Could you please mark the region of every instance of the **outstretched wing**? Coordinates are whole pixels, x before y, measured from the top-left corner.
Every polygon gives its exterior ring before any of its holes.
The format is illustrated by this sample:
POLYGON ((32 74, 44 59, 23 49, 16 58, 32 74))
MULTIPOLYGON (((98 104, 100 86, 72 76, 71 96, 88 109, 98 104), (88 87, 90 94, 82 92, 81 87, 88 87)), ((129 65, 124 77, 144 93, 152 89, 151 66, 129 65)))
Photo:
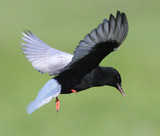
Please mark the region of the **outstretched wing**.
POLYGON ((59 73, 71 60, 73 56, 73 55, 55 49, 49 46, 34 35, 31 31, 25 30, 24 33, 22 33, 24 37, 21 38, 27 43, 21 43, 24 47, 21 48, 26 56, 30 62, 31 62, 33 67, 43 74, 44 73, 49 73, 53 76, 59 73))
POLYGON ((117 50, 120 45, 125 39, 127 35, 128 31, 128 24, 126 16, 123 12, 122 14, 118 11, 117 10, 117 15, 115 19, 113 15, 110 15, 109 21, 105 19, 104 19, 103 23, 99 24, 100 25, 96 28, 98 29, 94 29, 88 34, 84 37, 84 40, 80 41, 79 45, 76 47, 72 61, 61 71, 64 72, 72 69, 74 69, 76 73, 76 69, 82 68, 84 69, 85 67, 85 71, 88 72, 92 70, 97 67, 104 57, 115 50, 117 50))

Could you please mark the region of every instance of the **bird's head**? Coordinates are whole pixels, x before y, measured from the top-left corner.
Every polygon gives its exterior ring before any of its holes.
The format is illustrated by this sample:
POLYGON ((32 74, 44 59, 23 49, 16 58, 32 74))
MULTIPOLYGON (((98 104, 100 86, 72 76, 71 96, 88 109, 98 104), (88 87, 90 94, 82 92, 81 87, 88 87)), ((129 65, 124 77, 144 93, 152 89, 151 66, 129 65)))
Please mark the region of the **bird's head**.
POLYGON ((111 67, 101 67, 103 72, 102 71, 103 75, 102 74, 103 78, 103 82, 104 80, 103 85, 107 85, 112 86, 118 89, 121 94, 125 97, 124 91, 123 90, 121 86, 121 81, 122 83, 121 77, 118 71, 115 69, 111 67))

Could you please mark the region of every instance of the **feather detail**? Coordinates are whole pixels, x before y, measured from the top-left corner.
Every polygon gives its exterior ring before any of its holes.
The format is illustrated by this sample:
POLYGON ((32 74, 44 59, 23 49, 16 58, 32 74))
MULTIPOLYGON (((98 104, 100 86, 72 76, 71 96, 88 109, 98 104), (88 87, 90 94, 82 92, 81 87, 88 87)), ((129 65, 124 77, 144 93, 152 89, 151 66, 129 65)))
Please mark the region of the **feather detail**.
POLYGON ((71 60, 73 56, 71 54, 60 51, 49 46, 45 43, 42 41, 37 37, 30 31, 26 30, 25 33, 22 33, 24 37, 21 38, 27 43, 21 43, 22 46, 25 46, 20 48, 23 50, 23 54, 27 56, 26 57, 31 63, 33 67, 43 74, 44 73, 49 73, 53 76, 58 74, 71 60))

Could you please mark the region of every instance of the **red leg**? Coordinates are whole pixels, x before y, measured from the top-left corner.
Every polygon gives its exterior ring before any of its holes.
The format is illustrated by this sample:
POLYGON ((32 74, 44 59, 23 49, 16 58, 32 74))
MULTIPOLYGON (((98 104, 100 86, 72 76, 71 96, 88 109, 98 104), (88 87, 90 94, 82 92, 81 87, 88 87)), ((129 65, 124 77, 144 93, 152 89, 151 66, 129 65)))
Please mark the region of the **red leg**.
POLYGON ((55 100, 56 104, 56 110, 58 111, 60 106, 60 102, 57 96, 56 98, 56 102, 55 100))
POLYGON ((72 89, 71 90, 72 93, 76 93, 76 90, 72 89))

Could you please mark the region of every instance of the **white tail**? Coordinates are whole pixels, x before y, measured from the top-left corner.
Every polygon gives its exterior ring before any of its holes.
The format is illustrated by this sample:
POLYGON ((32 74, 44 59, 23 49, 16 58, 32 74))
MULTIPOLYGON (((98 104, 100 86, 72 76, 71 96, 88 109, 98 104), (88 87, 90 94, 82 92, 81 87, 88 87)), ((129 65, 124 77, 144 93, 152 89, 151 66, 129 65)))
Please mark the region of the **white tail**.
POLYGON ((56 97, 60 94, 61 90, 61 85, 54 79, 52 79, 48 81, 44 86, 38 93, 38 95, 35 100, 28 105, 26 111, 28 111, 26 112, 30 114, 40 107, 49 102, 50 102, 53 97, 56 97))

